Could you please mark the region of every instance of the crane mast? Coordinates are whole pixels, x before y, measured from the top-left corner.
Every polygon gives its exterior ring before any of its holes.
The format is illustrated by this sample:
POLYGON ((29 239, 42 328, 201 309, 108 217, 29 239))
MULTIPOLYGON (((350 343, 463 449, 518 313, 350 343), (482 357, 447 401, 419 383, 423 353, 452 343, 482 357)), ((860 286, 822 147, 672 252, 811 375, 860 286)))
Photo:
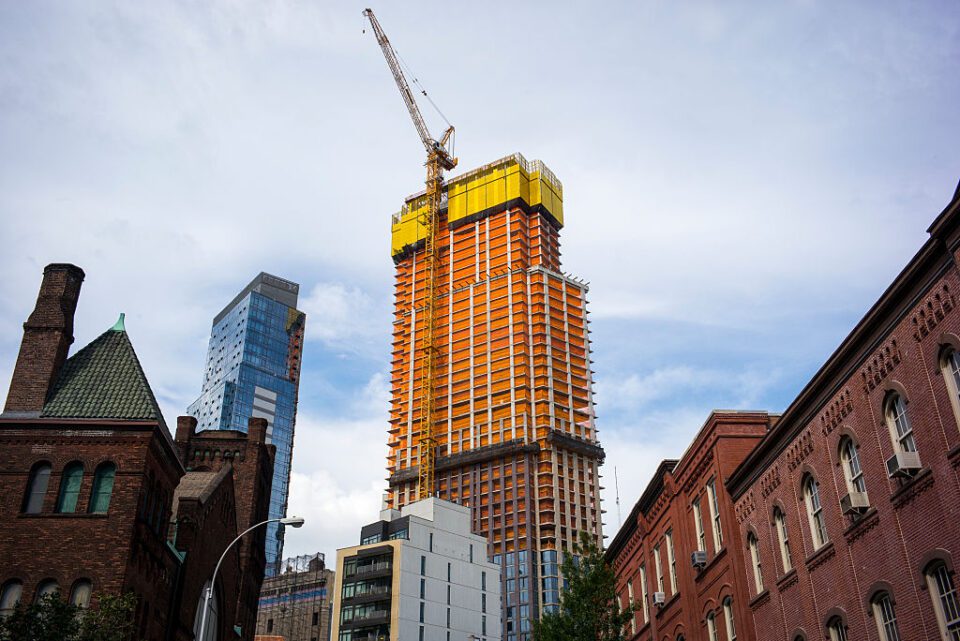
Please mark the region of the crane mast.
POLYGON ((436 407, 435 374, 438 346, 435 338, 439 257, 436 242, 440 216, 440 208, 443 184, 443 171, 453 169, 458 163, 448 148, 455 127, 450 125, 438 142, 431 135, 400 65, 397 55, 371 9, 367 8, 362 14, 368 19, 416 129, 427 152, 426 169, 426 209, 420 220, 424 230, 424 268, 426 272, 423 309, 424 325, 420 346, 421 363, 418 373, 421 393, 419 467, 417 498, 422 499, 434 496, 437 441, 434 435, 436 407))

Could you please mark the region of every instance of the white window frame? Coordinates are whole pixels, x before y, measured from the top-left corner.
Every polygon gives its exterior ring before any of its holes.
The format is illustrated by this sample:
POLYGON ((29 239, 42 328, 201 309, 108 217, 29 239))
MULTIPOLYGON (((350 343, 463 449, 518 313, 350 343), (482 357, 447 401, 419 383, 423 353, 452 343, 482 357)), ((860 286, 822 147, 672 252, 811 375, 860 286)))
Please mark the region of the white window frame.
POLYGON ((640 565, 641 596, 642 601, 643 623, 646 624, 649 620, 649 605, 645 564, 640 565))
POLYGON ((906 402, 903 396, 897 392, 892 392, 884 402, 884 415, 894 448, 898 452, 918 452, 911 423, 906 408, 906 402))
POLYGON ((723 545, 723 539, 720 518, 718 499, 716 487, 716 481, 715 477, 709 480, 707 484, 708 501, 712 525, 712 534, 715 554, 721 550, 723 545))
POLYGON ((706 622, 708 633, 708 641, 718 641, 717 628, 715 618, 715 613, 711 611, 707 614, 706 618, 706 622))
POLYGON ((660 545, 658 544, 653 548, 656 573, 657 589, 658 592, 665 592, 664 585, 664 577, 662 567, 660 551, 660 545))
POLYGON ((828 624, 829 641, 848 641, 847 628, 841 617, 834 617, 828 624))
POLYGON ((953 641, 960 637, 960 599, 950 571, 945 563, 941 561, 934 564, 928 568, 925 574, 940 632, 943 641, 953 641))
POLYGON ((781 560, 784 574, 788 573, 793 569, 792 560, 789 544, 789 537, 786 520, 786 513, 778 506, 774 506, 774 524, 780 549, 781 560))
POLYGON ((677 590, 676 560, 674 550, 672 531, 672 529, 666 532, 665 537, 667 548, 667 558, 669 570, 671 594, 676 594, 677 590))
POLYGON ((732 597, 728 596, 723 601, 723 608, 725 620, 727 636, 727 641, 736 641, 736 633, 732 603, 732 597))
POLYGON ((841 440, 840 451, 840 456, 845 480, 848 492, 851 493, 857 492, 867 494, 866 484, 864 474, 859 461, 859 446, 852 438, 846 436, 841 440))
POLYGON ((764 589, 761 560, 757 536, 752 532, 748 532, 747 541, 750 554, 753 573, 754 583, 756 590, 756 594, 760 594, 764 589))
POLYGON ((813 545, 815 549, 819 549, 829 542, 829 536, 826 529, 826 525, 823 512, 823 508, 819 493, 819 484, 813 476, 809 475, 804 482, 803 486, 804 500, 807 511, 813 545))
POLYGON ((874 596, 871 601, 871 608, 877 627, 879 637, 881 641, 901 641, 894 605, 892 598, 888 592, 881 592, 874 596))
POLYGON ((636 630, 636 614, 634 608, 634 600, 633 577, 631 577, 627 584, 628 592, 628 603, 630 607, 631 618, 630 619, 630 624, 631 634, 635 634, 636 630))
POLYGON ((943 376, 948 390, 951 403, 958 428, 960 428, 960 353, 953 346, 948 346, 942 353, 940 361, 941 372, 943 376))
POLYGON ((693 503, 693 509, 695 528, 698 544, 698 550, 706 552, 706 541, 705 532, 703 524, 701 504, 699 496, 693 503))

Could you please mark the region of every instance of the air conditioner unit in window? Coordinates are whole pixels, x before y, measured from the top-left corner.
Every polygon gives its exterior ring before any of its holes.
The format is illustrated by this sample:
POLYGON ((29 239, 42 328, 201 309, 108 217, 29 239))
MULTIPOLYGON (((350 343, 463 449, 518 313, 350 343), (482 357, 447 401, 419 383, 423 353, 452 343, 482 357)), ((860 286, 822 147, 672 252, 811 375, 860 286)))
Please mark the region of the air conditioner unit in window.
POLYGON ((900 451, 886 461, 889 478, 902 477, 910 477, 922 468, 918 452, 906 452, 900 451))
POLYGON ((694 568, 701 570, 706 567, 707 561, 707 555, 706 551, 698 550, 691 553, 691 563, 694 568))
POLYGON ((665 603, 665 592, 653 592, 653 604, 657 607, 663 607, 665 603))
POLYGON ((841 498, 840 503, 841 511, 847 515, 855 515, 865 513, 869 508, 869 504, 867 494, 862 492, 852 492, 841 498))

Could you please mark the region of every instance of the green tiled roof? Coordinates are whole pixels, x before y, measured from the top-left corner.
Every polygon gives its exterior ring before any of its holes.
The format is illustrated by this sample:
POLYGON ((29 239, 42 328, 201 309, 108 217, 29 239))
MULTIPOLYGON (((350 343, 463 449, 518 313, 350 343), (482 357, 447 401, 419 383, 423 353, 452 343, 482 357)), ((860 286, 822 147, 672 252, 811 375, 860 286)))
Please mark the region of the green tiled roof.
POLYGON ((154 420, 165 425, 157 402, 122 323, 116 325, 66 360, 41 413, 43 417, 116 419, 125 420, 154 420))

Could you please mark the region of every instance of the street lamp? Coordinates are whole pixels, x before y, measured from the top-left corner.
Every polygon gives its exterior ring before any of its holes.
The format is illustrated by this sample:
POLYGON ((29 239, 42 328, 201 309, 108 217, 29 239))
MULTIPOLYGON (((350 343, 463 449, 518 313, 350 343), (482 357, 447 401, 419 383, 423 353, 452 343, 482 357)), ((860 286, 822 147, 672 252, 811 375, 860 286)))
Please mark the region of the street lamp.
POLYGON ((204 596, 203 608, 199 633, 196 637, 197 641, 204 641, 209 608, 209 604, 215 585, 216 576, 223 561, 231 547, 239 541, 244 536, 253 530, 269 523, 276 522, 296 528, 301 527, 304 523, 304 519, 300 517, 286 517, 270 519, 258 523, 244 531, 233 540, 227 547, 222 554, 215 568, 212 578, 204 596))

